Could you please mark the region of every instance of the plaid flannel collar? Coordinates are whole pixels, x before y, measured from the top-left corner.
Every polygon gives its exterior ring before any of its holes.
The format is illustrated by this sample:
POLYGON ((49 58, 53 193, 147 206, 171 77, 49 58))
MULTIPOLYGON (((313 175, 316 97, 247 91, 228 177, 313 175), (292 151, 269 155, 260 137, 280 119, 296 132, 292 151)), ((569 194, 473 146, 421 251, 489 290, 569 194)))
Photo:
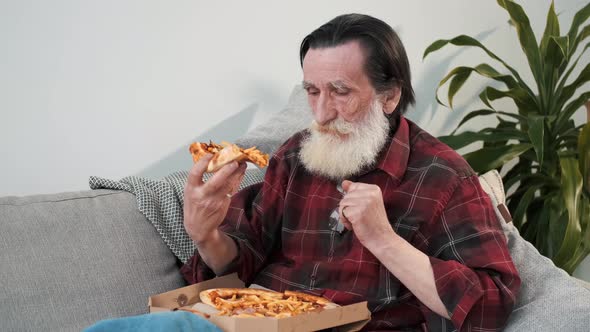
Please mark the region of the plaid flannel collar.
POLYGON ((403 177, 407 168, 410 150, 410 130, 409 122, 403 116, 399 116, 399 123, 390 141, 389 147, 383 150, 378 158, 377 164, 376 168, 381 169, 395 179, 398 184, 403 177))

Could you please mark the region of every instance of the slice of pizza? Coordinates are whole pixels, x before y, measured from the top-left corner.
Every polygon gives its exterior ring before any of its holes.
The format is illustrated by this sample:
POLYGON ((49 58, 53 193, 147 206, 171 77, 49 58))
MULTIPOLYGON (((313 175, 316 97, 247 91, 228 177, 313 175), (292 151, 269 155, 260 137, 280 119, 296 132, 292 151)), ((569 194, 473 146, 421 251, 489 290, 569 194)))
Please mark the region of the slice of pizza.
POLYGON ((197 162, 202 157, 208 153, 214 154, 207 167, 207 172, 215 172, 225 165, 235 161, 246 161, 251 162, 261 167, 266 167, 268 164, 269 156, 258 150, 254 147, 244 149, 234 144, 223 142, 220 144, 216 144, 210 141, 209 143, 195 142, 190 145, 189 150, 193 158, 193 162, 197 162))
POLYGON ((201 301, 217 309, 219 315, 237 317, 264 318, 262 317, 280 318, 291 317, 300 314, 319 311, 339 306, 324 298, 299 292, 287 291, 283 293, 267 290, 247 288, 217 288, 203 291, 200 294, 201 301))

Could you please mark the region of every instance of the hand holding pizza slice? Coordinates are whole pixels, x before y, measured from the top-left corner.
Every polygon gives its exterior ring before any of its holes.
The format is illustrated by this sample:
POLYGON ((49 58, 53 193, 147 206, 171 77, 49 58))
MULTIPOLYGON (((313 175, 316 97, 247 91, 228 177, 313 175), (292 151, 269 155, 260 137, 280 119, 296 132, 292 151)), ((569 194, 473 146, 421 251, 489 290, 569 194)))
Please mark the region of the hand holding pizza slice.
POLYGON ((265 154, 253 147, 246 149, 241 148, 237 145, 226 142, 222 142, 221 144, 217 144, 210 142, 209 144, 205 143, 195 142, 190 145, 189 150, 193 158, 193 162, 197 162, 202 157, 208 153, 214 154, 207 167, 207 172, 215 172, 225 165, 235 161, 249 161, 261 167, 265 167, 268 165, 269 155, 265 154))

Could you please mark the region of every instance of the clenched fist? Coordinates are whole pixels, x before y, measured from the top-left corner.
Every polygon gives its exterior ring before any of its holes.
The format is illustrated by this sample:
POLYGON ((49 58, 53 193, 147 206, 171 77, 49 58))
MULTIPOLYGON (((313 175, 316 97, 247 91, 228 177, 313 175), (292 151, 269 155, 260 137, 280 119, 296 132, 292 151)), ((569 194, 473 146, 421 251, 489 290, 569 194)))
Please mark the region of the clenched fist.
POLYGON ((397 236, 390 224, 385 209, 381 189, 376 185, 345 180, 342 184, 342 188, 346 193, 341 201, 339 205, 339 214, 342 222, 347 229, 352 230, 359 241, 368 249, 373 252, 380 247, 380 245, 392 240, 397 236))

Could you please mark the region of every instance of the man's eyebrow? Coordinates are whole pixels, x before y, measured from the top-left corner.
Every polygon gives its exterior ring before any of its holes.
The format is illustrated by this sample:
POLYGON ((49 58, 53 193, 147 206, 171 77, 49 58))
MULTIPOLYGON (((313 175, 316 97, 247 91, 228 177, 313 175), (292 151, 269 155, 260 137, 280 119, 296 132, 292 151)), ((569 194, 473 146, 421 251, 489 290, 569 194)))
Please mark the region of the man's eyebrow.
MULTIPOLYGON (((337 80, 329 83, 334 89, 340 89, 349 90, 352 88, 342 80, 337 80)), ((302 81, 302 83, 303 89, 316 88, 316 87, 313 83, 306 81, 302 81)))
POLYGON ((304 89, 315 88, 315 85, 314 84, 307 81, 303 81, 302 84, 304 89))
POLYGON ((344 81, 338 80, 336 81, 330 82, 330 84, 333 88, 338 89, 348 90, 351 89, 344 81))

